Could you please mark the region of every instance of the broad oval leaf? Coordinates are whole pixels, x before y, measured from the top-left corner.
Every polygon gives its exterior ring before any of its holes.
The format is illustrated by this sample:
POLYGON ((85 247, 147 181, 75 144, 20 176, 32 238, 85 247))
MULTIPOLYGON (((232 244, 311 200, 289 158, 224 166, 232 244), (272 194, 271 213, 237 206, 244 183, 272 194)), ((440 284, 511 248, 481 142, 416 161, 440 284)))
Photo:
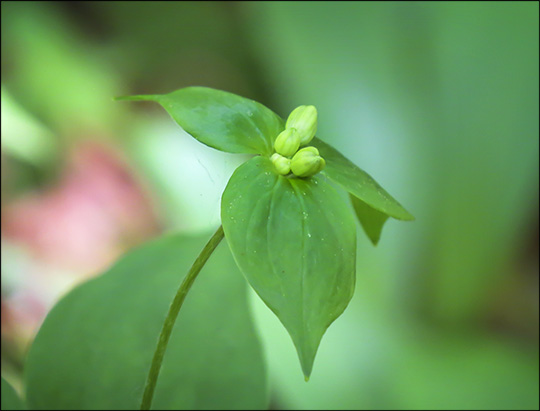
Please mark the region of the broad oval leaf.
POLYGON ((1 376, 1 410, 24 410, 26 409, 22 401, 15 391, 13 387, 1 376))
MULTIPOLYGON (((52 309, 41 328, 30 350, 26 368, 27 398, 32 409, 139 409, 148 371, 166 313, 183 277, 210 236, 193 238, 176 235, 164 237, 130 253, 105 274, 74 289, 52 309)), ((156 388, 153 409, 263 409, 267 406, 266 379, 261 348, 250 317, 246 297, 246 285, 235 264, 226 245, 220 245, 200 273, 182 307, 170 340, 156 388)))
POLYGON ((358 167, 330 145, 315 137, 310 144, 317 147, 321 155, 326 161, 326 167, 323 171, 328 177, 343 187, 347 191, 352 194, 372 208, 398 220, 414 220, 414 217, 396 200, 388 193, 367 173, 358 167))
POLYGON ((273 151, 273 141, 284 128, 284 121, 271 110, 256 101, 223 91, 205 87, 188 87, 163 95, 147 95, 118 97, 117 100, 142 100, 155 101, 162 105, 176 122, 187 132, 202 143, 222 151, 233 153, 245 153, 271 155, 273 151))
POLYGON ((305 376, 309 378, 316 352, 323 334, 331 323, 343 312, 353 295, 355 280, 356 228, 354 219, 350 210, 323 176, 315 176, 308 179, 289 178, 276 174, 270 159, 263 157, 255 157, 238 168, 232 176, 222 196, 222 222, 226 238, 236 261, 252 287, 286 327, 296 347, 305 376))

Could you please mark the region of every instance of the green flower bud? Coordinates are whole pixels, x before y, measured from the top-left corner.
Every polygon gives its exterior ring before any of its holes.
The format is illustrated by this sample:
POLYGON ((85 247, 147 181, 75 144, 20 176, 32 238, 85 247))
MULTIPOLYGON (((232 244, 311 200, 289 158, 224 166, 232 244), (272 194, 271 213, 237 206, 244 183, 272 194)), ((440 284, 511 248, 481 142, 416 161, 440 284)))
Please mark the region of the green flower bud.
POLYGON ((275 167, 279 174, 284 175, 286 175, 290 173, 290 166, 291 160, 277 153, 274 153, 270 158, 275 167))
POLYGON ((313 105, 305 106, 307 105, 302 105, 293 110, 288 117, 286 124, 286 128, 295 128, 299 136, 301 145, 306 145, 312 140, 315 135, 317 128, 317 110, 313 105))
POLYGON ((319 155, 319 151, 314 147, 307 147, 298 151, 294 156, 291 161, 290 168, 291 166, 292 173, 299 177, 309 177, 314 175, 321 171, 325 166, 325 160, 319 155))
POLYGON ((297 152, 300 145, 300 137, 295 128, 287 128, 279 134, 275 141, 274 146, 276 152, 286 157, 290 157, 297 152))

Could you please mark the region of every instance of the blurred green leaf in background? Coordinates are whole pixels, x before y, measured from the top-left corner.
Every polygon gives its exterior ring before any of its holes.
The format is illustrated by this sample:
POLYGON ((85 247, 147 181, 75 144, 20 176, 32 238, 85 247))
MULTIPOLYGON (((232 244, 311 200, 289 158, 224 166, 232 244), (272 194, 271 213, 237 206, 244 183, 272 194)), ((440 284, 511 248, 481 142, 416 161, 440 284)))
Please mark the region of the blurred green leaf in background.
POLYGON ((398 224, 389 218, 376 248, 366 237, 358 236, 356 291, 349 307, 329 330, 320 346, 311 382, 305 384, 286 331, 257 297, 251 300, 269 367, 272 409, 355 409, 414 408, 539 409, 538 334, 539 11, 537 2, 134 2, 41 2, 2 2, 2 371, 19 382, 30 336, 55 300, 83 277, 102 271, 125 250, 168 229, 202 234, 219 221, 219 200, 229 176, 246 156, 220 153, 194 142, 153 104, 128 106, 112 102, 113 95, 165 93, 188 86, 214 87, 260 101, 283 117, 299 104, 313 104, 319 111, 319 135, 377 180, 417 218, 414 224, 398 224), (72 174, 70 164, 97 144, 116 167, 103 166, 103 157, 92 155, 81 172, 85 177, 73 183, 78 189, 50 200, 50 191, 67 190, 63 179, 72 174), (81 242, 93 263, 66 266, 61 251, 81 242), (28 198, 32 198, 40 218, 28 217, 28 198), (116 196, 95 195, 95 188, 109 187, 116 196), (131 215, 125 204, 149 204, 131 215), (55 254, 45 246, 58 231, 55 254), (65 224, 69 209, 82 213, 65 224), (115 227, 114 235, 96 227, 115 227), (19 221, 35 221, 30 230, 19 221))
POLYGON ((11 385, 2 377, 1 380, 1 410, 24 410, 25 407, 21 400, 11 385))
MULTIPOLYGON (((41 328, 29 354, 26 368, 27 400, 32 409, 138 409, 157 338, 168 307, 182 278, 178 273, 186 273, 208 237, 184 237, 176 235, 164 237, 133 252, 118 262, 109 272, 75 289, 53 309, 41 328)), ((157 385, 154 409, 265 409, 267 401, 265 369, 260 345, 253 326, 246 301, 246 286, 226 246, 222 244, 202 273, 202 278, 194 286, 176 324, 157 385)))

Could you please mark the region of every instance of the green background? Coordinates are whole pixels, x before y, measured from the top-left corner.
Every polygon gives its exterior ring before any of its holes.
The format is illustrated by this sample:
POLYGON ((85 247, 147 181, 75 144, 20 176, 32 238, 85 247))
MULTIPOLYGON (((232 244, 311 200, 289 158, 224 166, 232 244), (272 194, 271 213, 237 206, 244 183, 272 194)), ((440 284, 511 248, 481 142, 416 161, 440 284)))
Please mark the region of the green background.
MULTIPOLYGON (((192 145, 166 114, 150 104, 112 102, 113 95, 165 93, 192 85, 220 88, 262 102, 284 118, 296 105, 315 104, 319 113, 318 135, 368 172, 417 218, 413 223, 388 220, 376 248, 359 229, 356 292, 346 312, 331 326, 322 341, 309 383, 305 383, 289 335, 253 292, 250 300, 265 350, 271 381, 271 407, 275 409, 327 408, 484 408, 538 409, 538 68, 538 2, 391 2, 383 3, 325 2, 196 2, 26 3, 2 2, 2 207, 26 194, 55 186, 69 148, 85 138, 109 143, 122 152, 136 174, 146 181, 163 230, 202 232, 217 225, 219 197, 231 171, 246 158, 192 145), (215 183, 200 195, 197 171, 189 165, 189 149, 194 151, 215 183)), ((17 371, 10 370, 10 383, 20 380, 17 371)), ((3 373, 10 359, 2 352, 3 373)))

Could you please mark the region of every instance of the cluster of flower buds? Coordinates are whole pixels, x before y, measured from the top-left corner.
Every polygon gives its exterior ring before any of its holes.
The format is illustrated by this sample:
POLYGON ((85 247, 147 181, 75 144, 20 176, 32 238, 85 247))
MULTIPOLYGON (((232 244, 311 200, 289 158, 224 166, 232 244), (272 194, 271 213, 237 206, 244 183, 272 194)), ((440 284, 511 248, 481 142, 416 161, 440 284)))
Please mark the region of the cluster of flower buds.
POLYGON ((299 148, 308 144, 314 138, 317 128, 317 110, 313 105, 307 106, 303 105, 298 107, 292 111, 287 120, 285 128, 277 137, 274 144, 275 153, 271 156, 271 160, 279 174, 286 175, 291 172, 298 177, 309 177, 315 175, 325 167, 325 160, 319 155, 319 151, 314 147, 299 148))

